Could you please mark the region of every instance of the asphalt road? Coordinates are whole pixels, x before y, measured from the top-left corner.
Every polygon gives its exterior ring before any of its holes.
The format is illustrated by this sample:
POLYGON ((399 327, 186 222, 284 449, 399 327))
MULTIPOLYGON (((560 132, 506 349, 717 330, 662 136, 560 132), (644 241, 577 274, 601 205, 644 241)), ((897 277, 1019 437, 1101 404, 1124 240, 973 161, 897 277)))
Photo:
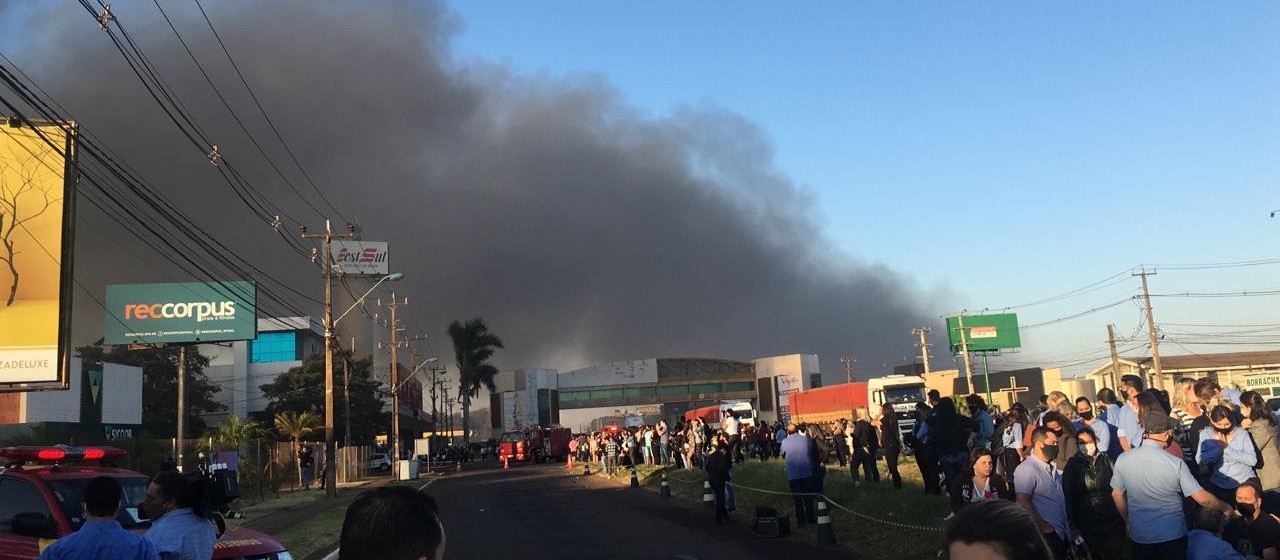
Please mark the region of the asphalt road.
POLYGON ((436 481, 425 490, 438 500, 447 537, 446 560, 517 558, 521 560, 583 558, 629 560, 700 560, 723 559, 746 560, 854 558, 846 549, 821 549, 813 545, 813 533, 799 532, 782 539, 757 539, 750 536, 750 514, 738 513, 726 526, 715 525, 712 513, 679 498, 664 499, 652 491, 631 488, 595 476, 567 475, 562 465, 520 465, 506 471, 488 469, 449 475, 436 481))

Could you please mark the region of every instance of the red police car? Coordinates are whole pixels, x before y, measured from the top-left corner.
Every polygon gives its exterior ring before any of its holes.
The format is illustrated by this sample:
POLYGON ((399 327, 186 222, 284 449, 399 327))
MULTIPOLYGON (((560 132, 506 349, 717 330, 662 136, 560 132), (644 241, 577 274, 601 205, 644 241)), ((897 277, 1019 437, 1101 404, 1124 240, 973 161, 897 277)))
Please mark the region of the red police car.
MULTIPOLYGON (((58 538, 75 532, 83 524, 82 493, 89 480, 99 476, 111 476, 119 481, 123 489, 122 510, 118 520, 128 530, 144 533, 150 522, 138 519, 137 506, 145 496, 149 480, 141 473, 97 464, 124 456, 124 450, 108 447, 72 447, 60 446, 29 446, 0 448, 0 457, 6 466, 0 467, 0 560, 34 560, 44 548, 58 538)), ((293 560, 283 546, 268 536, 248 529, 229 527, 216 543, 213 558, 217 560, 293 560)))

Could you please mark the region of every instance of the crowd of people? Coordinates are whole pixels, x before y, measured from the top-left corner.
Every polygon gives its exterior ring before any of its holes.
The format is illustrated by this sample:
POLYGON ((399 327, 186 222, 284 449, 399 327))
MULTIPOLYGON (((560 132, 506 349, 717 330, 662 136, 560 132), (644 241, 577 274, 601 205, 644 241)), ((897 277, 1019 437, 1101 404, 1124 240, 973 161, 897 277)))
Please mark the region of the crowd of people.
POLYGON ((1117 390, 1102 389, 1094 399, 1055 392, 1042 396, 1040 406, 1030 411, 1018 403, 1004 413, 990 411, 980 397, 970 395, 964 399, 969 415, 958 414, 953 400, 930 394, 930 402, 918 405, 917 454, 927 493, 948 491, 954 518, 949 526, 948 541, 952 558, 1067 558, 1073 547, 1095 559, 1210 559, 1245 558, 1280 559, 1280 505, 1273 502, 1280 487, 1280 451, 1277 447, 1277 417, 1258 392, 1224 388, 1210 378, 1179 380, 1170 391, 1145 388, 1140 376, 1123 376, 1117 390), (1022 508, 983 506, 984 518, 966 510, 984 502, 1013 502, 1022 508), (1034 527, 1033 550, 1018 538, 1015 526, 1034 527), (993 537, 992 523, 1006 524, 1003 536, 993 537))

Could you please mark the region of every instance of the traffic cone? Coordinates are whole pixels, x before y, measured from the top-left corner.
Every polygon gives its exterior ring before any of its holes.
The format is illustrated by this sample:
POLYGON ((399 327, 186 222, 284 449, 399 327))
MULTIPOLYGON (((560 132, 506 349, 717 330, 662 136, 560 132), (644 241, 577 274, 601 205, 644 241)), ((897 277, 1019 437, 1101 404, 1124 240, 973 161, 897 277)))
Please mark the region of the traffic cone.
POLYGON ((817 544, 821 546, 828 546, 836 544, 834 532, 829 514, 827 505, 825 500, 821 498, 817 500, 817 544))
POLYGON ((457 461, 456 463, 455 472, 462 472, 461 464, 460 461, 457 461))
POLYGON ((703 504, 705 509, 711 510, 715 509, 715 498, 711 487, 709 481, 704 481, 704 485, 703 504))
POLYGON ((664 472, 661 477, 661 482, 660 495, 665 498, 671 498, 671 493, 670 488, 668 484, 667 477, 666 473, 664 472))
POLYGON ((566 470, 568 471, 572 471, 573 469, 573 464, 574 460, 572 455, 569 455, 568 458, 566 470))
POLYGON ((630 486, 632 488, 638 488, 640 487, 638 479, 636 470, 633 465, 630 470, 631 477, 630 486))
POLYGON ((504 455, 503 460, 503 469, 504 471, 509 470, 509 457, 504 455))

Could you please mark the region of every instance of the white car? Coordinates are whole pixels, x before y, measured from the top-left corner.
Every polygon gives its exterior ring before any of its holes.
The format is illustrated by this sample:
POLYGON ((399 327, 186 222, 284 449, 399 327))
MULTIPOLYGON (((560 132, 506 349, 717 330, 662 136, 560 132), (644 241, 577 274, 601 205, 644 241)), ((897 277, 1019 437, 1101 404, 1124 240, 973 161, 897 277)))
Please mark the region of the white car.
POLYGON ((370 458, 368 466, 370 470, 377 471, 389 471, 392 467, 391 461, 388 453, 375 453, 370 458))

